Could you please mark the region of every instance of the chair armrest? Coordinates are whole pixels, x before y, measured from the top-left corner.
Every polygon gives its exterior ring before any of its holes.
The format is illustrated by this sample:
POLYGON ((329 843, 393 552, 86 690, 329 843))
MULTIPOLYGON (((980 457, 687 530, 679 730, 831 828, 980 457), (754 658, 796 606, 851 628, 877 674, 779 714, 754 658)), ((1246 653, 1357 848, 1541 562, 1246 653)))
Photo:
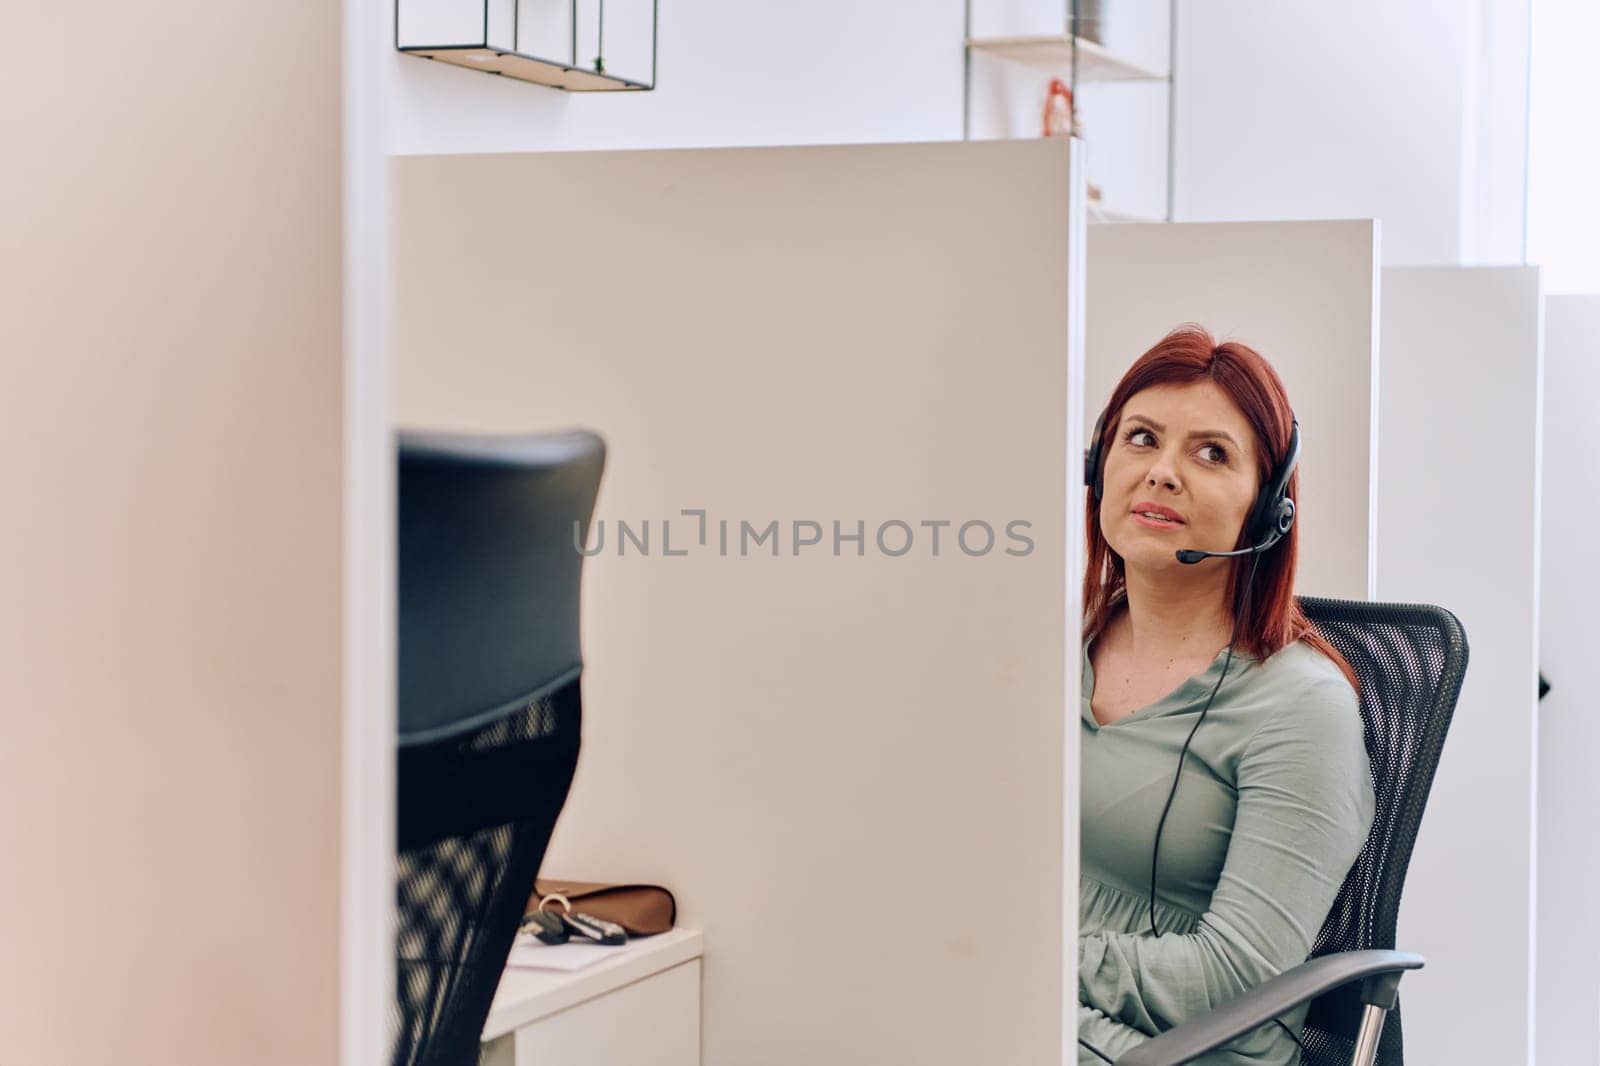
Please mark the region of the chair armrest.
MULTIPOLYGON (((1389 950, 1364 950, 1326 955, 1305 962, 1248 991, 1207 1014, 1184 1023, 1126 1052, 1116 1060, 1116 1066, 1177 1066, 1217 1048, 1289 1012, 1300 1005, 1354 981, 1390 975, 1396 983, 1401 971, 1421 968, 1425 960, 1417 954, 1389 950)), ((1388 1001, 1378 1003, 1386 1008, 1393 1006, 1392 989, 1388 1001)))

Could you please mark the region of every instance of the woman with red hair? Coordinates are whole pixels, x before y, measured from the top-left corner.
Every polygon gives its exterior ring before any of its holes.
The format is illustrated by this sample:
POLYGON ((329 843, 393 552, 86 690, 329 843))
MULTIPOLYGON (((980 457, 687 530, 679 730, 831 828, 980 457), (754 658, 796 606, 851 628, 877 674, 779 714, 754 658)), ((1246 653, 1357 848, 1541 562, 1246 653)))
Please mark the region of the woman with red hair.
MULTIPOLYGON (((1218 344, 1199 326, 1176 329, 1132 365, 1110 396, 1090 451, 1081 718, 1080 1065, 1109 1061, 1149 1037, 1201 1015, 1304 960, 1372 823, 1374 800, 1353 673, 1334 648, 1314 631, 1294 600, 1299 431, 1281 380, 1265 358, 1240 343, 1218 344)), ((1295 1063, 1304 1007, 1199 1060, 1215 1066, 1295 1063)))

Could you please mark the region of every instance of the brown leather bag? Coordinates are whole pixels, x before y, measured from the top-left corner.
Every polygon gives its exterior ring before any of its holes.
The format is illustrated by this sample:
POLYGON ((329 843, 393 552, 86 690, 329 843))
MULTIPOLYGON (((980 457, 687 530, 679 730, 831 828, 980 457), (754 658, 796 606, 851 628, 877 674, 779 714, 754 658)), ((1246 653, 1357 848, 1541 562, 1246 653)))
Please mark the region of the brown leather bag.
MULTIPOLYGON (((527 906, 528 913, 538 910, 542 899, 552 895, 560 895, 569 902, 573 911, 584 913, 621 925, 630 936, 644 936, 666 932, 673 927, 676 915, 676 903, 673 894, 662 886, 643 884, 611 884, 539 879, 527 906)), ((559 909, 559 904, 553 902, 549 905, 559 909)))

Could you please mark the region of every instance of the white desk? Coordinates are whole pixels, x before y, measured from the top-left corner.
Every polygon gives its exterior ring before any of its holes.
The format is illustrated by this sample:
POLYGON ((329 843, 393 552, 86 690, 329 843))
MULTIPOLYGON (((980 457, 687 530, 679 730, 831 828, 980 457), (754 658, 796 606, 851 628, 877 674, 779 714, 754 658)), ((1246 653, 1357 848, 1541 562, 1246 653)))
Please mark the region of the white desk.
POLYGON ((611 957, 572 973, 525 968, 507 968, 497 992, 483 1032, 485 1066, 692 1066, 700 1064, 700 998, 702 939, 700 932, 680 929, 631 942, 611 957))

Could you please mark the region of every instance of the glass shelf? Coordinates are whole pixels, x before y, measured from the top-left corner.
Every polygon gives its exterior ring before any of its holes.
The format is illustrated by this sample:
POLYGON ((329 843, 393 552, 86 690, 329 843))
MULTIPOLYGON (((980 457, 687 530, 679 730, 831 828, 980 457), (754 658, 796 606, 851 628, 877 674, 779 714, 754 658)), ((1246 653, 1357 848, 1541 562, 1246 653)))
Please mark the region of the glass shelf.
MULTIPOLYGON (((1051 73, 1062 73, 1072 70, 1074 37, 1066 34, 995 38, 971 38, 965 43, 972 50, 1016 62, 1051 73)), ((1076 38, 1077 48, 1077 78, 1078 82, 1109 81, 1166 81, 1167 75, 1149 69, 1120 56, 1101 45, 1080 36, 1076 38)))

